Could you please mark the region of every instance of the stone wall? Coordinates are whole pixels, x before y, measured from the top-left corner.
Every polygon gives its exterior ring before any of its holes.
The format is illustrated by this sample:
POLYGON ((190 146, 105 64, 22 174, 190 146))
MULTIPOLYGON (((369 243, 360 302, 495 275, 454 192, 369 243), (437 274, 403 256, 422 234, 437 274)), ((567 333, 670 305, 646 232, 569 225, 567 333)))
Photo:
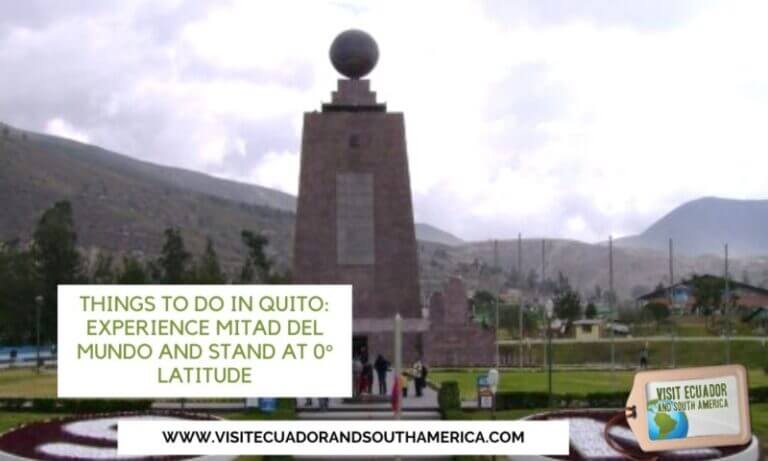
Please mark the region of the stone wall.
POLYGON ((429 331, 425 334, 424 343, 425 360, 429 366, 489 366, 495 363, 495 334, 493 330, 484 328, 471 320, 466 290, 462 280, 458 277, 451 277, 442 292, 436 292, 430 298, 430 324, 429 331))

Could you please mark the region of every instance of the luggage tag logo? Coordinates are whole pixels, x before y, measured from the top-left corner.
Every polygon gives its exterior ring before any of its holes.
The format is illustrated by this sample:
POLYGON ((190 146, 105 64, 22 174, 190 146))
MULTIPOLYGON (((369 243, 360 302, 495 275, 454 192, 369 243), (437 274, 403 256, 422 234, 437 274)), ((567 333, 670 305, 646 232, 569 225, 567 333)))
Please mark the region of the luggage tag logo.
POLYGON ((632 413, 627 415, 627 421, 642 450, 646 452, 689 448, 740 445, 748 443, 752 437, 749 410, 747 375, 745 368, 740 365, 722 366, 641 372, 635 375, 633 387, 627 402, 627 408, 632 413))

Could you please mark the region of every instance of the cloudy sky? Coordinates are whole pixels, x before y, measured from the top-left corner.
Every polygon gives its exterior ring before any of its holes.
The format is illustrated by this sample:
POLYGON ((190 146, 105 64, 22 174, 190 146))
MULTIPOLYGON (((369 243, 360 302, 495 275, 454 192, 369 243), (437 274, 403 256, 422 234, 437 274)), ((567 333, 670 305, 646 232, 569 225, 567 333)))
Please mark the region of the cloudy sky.
POLYGON ((398 2, 394 1, 177 1, 28 0, 4 3, 0 17, 0 122, 97 144, 144 160, 187 168, 296 193, 302 112, 318 109, 334 89, 336 76, 326 56, 335 34, 350 27, 367 29, 377 40, 382 56, 371 77, 373 88, 392 110, 405 112, 416 217, 467 238, 546 235, 595 241, 639 231, 678 204, 697 197, 768 198, 768 59, 768 2, 638 1, 591 0, 398 2))

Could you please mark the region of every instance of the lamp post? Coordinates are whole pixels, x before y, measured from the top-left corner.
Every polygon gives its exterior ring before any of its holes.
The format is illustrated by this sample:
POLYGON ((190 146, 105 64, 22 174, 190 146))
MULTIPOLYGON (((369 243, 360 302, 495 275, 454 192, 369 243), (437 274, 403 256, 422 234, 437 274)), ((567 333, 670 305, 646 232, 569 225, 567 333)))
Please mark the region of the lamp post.
POLYGON ((545 312, 547 319, 547 358, 548 380, 548 402, 550 409, 552 406, 552 338, 551 323, 554 307, 553 301, 549 298, 545 305, 545 312))
POLYGON ((41 359, 40 355, 41 339, 40 325, 41 321, 41 307, 43 303, 44 298, 40 295, 35 297, 36 315, 36 361, 37 373, 41 373, 41 359))
POLYGON ((500 341, 499 330, 500 323, 499 314, 499 301, 497 297, 494 297, 495 311, 495 325, 496 347, 496 354, 495 359, 496 369, 500 371, 500 350, 499 339, 500 341))
MULTIPOLYGON (((399 312, 395 315, 394 322, 394 346, 395 378, 394 383, 399 383, 398 379, 402 376, 402 318, 399 312)), ((401 417, 403 403, 401 399, 400 402, 395 409, 395 419, 400 421, 401 417)), ((401 390, 396 389, 392 392, 397 392, 401 390)))
POLYGON ((729 263, 728 244, 726 243, 724 247, 725 253, 724 284, 725 282, 724 306, 723 313, 725 328, 726 358, 726 364, 730 364, 731 358, 730 329, 730 311, 729 307, 730 299, 729 274, 729 263))
POLYGON ((489 384, 492 389, 493 398, 492 405, 492 419, 496 420, 496 387, 498 382, 500 369, 500 356, 499 333, 499 326, 500 322, 499 315, 499 300, 497 296, 494 297, 495 309, 495 321, 496 343, 496 360, 495 369, 489 371, 488 376, 489 384))

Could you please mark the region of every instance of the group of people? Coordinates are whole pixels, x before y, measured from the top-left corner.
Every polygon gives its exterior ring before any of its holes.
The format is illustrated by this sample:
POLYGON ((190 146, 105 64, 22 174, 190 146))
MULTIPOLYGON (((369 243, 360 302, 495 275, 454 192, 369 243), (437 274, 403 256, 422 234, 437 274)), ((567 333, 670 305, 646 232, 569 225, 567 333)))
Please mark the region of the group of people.
MULTIPOLYGON (((378 384, 378 393, 382 396, 387 395, 387 374, 391 367, 390 363, 379 353, 374 362, 370 364, 367 350, 363 347, 353 359, 353 398, 359 398, 365 394, 372 395, 374 372, 375 372, 378 384)), ((414 383, 415 397, 421 397, 426 384, 428 369, 422 361, 419 359, 414 362, 409 370, 402 370, 400 377, 400 382, 402 397, 407 397, 411 381, 414 383)), ((329 398, 318 398, 318 405, 321 411, 329 410, 329 398)), ((304 405, 308 407, 312 406, 312 398, 306 398, 304 405)))
MULTIPOLYGON (((387 374, 391 367, 390 363, 379 353, 374 362, 370 363, 367 351, 364 346, 353 359, 353 394, 354 398, 358 398, 364 394, 372 394, 374 373, 375 372, 378 384, 378 393, 383 396, 387 394, 387 374)), ((407 398, 411 380, 414 382, 415 393, 416 397, 421 397, 426 386, 426 381, 428 370, 421 360, 416 360, 409 371, 403 370, 400 377, 400 385, 402 389, 402 396, 407 398)))
POLYGON ((370 363, 367 350, 363 347, 357 355, 353 359, 353 397, 356 398, 363 394, 371 394, 373 385, 374 369, 377 375, 379 386, 379 392, 382 396, 386 394, 386 375, 390 365, 380 353, 373 364, 370 363))

